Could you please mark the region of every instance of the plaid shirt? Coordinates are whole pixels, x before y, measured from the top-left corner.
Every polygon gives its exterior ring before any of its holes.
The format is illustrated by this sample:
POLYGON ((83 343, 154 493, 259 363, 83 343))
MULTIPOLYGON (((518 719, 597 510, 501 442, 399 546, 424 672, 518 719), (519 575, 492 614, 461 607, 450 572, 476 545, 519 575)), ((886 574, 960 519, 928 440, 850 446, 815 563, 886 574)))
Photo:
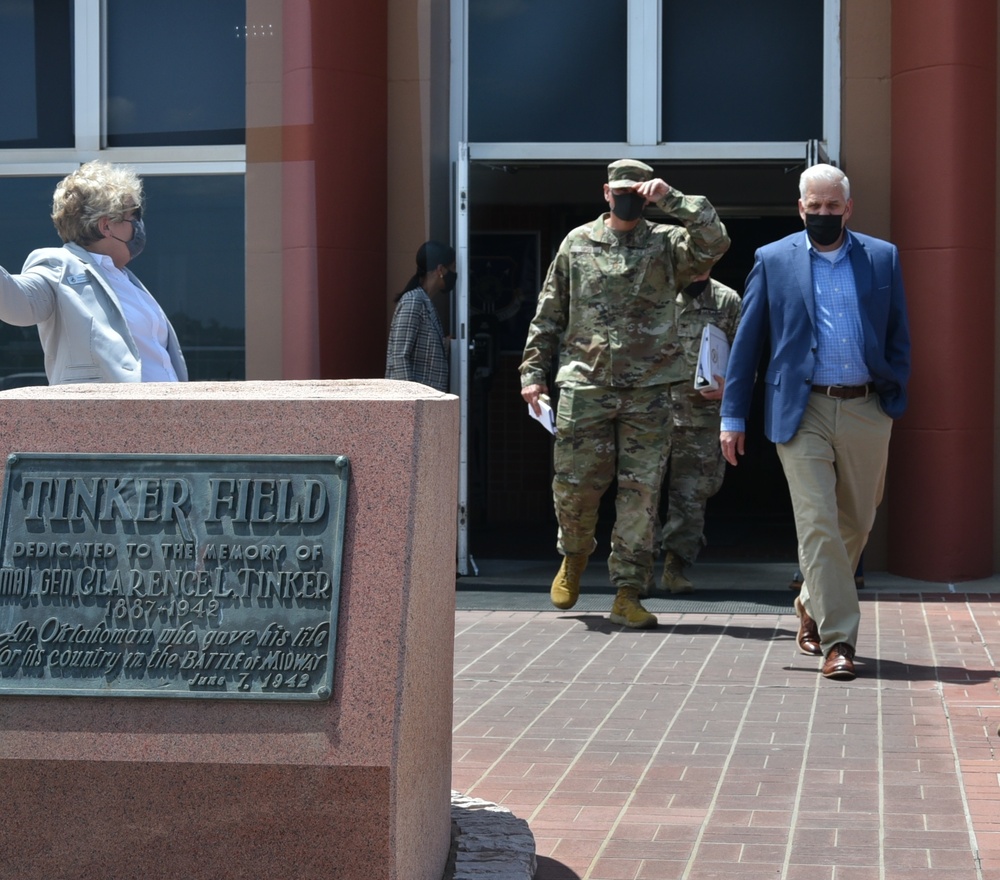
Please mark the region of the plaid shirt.
POLYGON ((449 392, 449 374, 448 345, 435 308, 426 292, 421 287, 405 292, 397 305, 390 329, 386 361, 386 378, 411 381, 427 385, 443 392, 449 392))

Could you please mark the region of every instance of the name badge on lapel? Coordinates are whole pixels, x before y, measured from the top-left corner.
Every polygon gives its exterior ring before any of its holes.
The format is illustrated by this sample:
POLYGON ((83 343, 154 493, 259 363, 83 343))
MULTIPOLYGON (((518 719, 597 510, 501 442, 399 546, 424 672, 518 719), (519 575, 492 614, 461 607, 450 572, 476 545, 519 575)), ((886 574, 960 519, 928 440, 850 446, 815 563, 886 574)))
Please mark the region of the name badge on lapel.
POLYGON ((82 284, 87 282, 88 278, 87 273, 80 273, 80 274, 68 276, 67 279, 67 283, 74 285, 82 284))

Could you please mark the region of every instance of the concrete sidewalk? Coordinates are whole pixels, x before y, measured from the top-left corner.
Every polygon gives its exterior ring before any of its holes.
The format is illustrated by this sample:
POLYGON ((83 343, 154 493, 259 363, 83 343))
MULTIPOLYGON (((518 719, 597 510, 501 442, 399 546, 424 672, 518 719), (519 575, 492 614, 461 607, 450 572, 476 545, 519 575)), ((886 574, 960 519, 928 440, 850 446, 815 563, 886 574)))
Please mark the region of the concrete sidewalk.
MULTIPOLYGON (((1000 764, 995 753, 1000 707, 994 652, 1000 651, 1000 584, 993 580, 967 585, 926 584, 872 574, 864 593, 857 681, 843 684, 821 678, 818 660, 797 652, 790 591, 785 590, 787 607, 759 606, 714 614, 710 587, 681 610, 657 610, 659 628, 638 633, 608 623, 609 587, 592 586, 600 610, 524 610, 523 596, 537 602, 538 586, 495 578, 493 608, 462 608, 462 594, 473 588, 460 581, 456 615, 453 789, 500 805, 529 822, 538 856, 537 880, 659 880, 713 878, 817 880, 1000 879, 1000 764)), ((740 580, 773 581, 772 573, 755 571, 740 580)), ((781 587, 787 584, 789 566, 781 566, 781 587)))

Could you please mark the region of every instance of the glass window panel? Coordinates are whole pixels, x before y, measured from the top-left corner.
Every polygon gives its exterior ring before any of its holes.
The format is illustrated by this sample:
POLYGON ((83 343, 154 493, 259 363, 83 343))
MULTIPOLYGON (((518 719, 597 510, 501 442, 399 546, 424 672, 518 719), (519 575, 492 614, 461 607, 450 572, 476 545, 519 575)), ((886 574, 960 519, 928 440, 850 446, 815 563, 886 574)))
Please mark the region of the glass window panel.
POLYGON ((245 191, 243 175, 193 176, 143 177, 146 205, 144 217, 148 238, 146 249, 129 266, 156 297, 176 329, 188 365, 191 381, 245 379, 245 191))
MULTIPOLYGON (((13 274, 20 272, 29 252, 42 247, 59 247, 61 243, 50 218, 53 192, 60 177, 0 178, 0 256, 0 265, 13 274)), ((18 380, 9 377, 27 374, 44 374, 44 361, 36 326, 16 327, 0 322, 0 388, 19 384, 18 380)), ((31 377, 24 377, 24 381, 29 381, 31 377)))
POLYGON ((625 142, 627 135, 627 3, 622 0, 468 0, 469 28, 468 50, 469 80, 468 138, 475 142, 625 142))
MULTIPOLYGON (((176 328, 192 380, 237 380, 245 378, 245 302, 244 179, 242 175, 143 177, 146 200, 145 222, 149 240, 144 252, 128 265, 157 299, 176 328)), ((19 272, 28 254, 39 247, 57 247, 62 245, 50 219, 52 195, 60 177, 44 178, 0 178, 0 264, 10 272, 19 272)), ((0 388, 5 377, 26 372, 44 372, 43 358, 36 327, 18 328, 0 322, 0 388)))
POLYGON ((804 141, 823 138, 823 0, 698 0, 663 0, 662 67, 663 71, 662 140, 669 142, 804 141))
POLYGON ((0 6, 0 149, 73 147, 74 143, 73 112, 73 41, 71 0, 3 0, 0 6))
POLYGON ((108 51, 107 136, 108 146, 192 145, 239 144, 245 143, 245 37, 246 19, 245 0, 172 0, 168 3, 137 3, 132 0, 107 0, 108 51))

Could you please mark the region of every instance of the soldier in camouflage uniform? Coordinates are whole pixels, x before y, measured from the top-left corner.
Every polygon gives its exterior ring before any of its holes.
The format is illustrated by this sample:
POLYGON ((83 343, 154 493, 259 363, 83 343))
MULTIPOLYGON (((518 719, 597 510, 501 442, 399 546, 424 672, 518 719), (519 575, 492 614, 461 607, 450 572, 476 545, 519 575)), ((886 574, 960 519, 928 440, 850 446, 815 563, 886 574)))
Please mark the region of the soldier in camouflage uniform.
POLYGON ((618 485, 609 572, 617 591, 610 617, 613 622, 635 628, 655 627, 657 619, 638 602, 652 577, 656 509, 670 443, 669 386, 687 374, 676 324, 676 291, 715 263, 729 247, 729 236, 711 204, 704 197, 683 195, 657 177, 646 163, 621 159, 610 164, 603 194, 612 211, 568 233, 549 269, 529 331, 521 369, 522 396, 537 413, 539 396, 547 393, 550 370, 557 365, 555 381, 561 390, 556 415, 553 492, 559 532, 557 548, 565 558, 549 592, 555 607, 569 609, 578 599, 580 578, 592 552, 600 499, 616 477, 618 485), (646 203, 654 202, 680 225, 652 224, 641 217, 646 203))
POLYGON ((717 437, 724 376, 715 376, 720 386, 713 390, 695 390, 694 382, 703 328, 712 323, 723 332, 730 344, 734 338, 741 306, 740 298, 734 290, 712 279, 705 272, 677 294, 677 330, 684 352, 687 373, 683 381, 669 386, 673 416, 669 476, 664 488, 668 501, 667 518, 662 530, 660 544, 664 559, 662 587, 673 593, 690 592, 694 586, 684 574, 684 568, 694 562, 704 543, 705 510, 708 499, 718 492, 722 485, 725 472, 725 463, 717 437))

